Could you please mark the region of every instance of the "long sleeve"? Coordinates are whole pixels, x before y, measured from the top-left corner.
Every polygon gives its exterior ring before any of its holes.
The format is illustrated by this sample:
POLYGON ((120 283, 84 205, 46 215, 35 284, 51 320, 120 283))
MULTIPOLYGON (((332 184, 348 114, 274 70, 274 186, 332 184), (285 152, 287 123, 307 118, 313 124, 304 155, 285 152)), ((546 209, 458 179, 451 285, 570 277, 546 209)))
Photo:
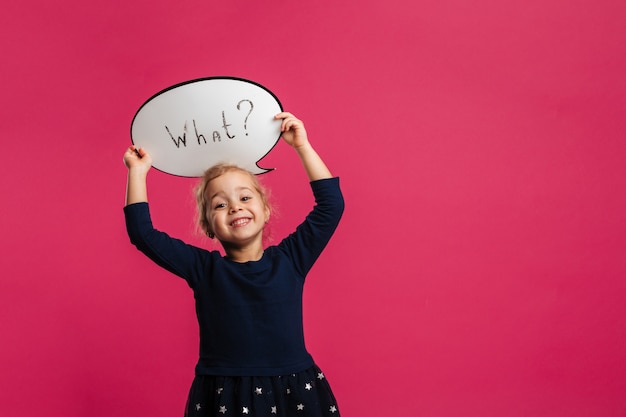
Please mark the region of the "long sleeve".
POLYGON ((339 177, 314 181, 310 183, 315 200, 315 206, 303 223, 299 225, 296 231, 283 240, 278 246, 287 253, 294 261, 295 267, 301 276, 305 276, 324 249, 338 226, 344 210, 344 200, 339 185, 339 177))
POLYGON ((309 368, 314 362, 305 345, 302 315, 302 298, 304 278, 332 236, 343 213, 344 204, 337 177, 310 182, 316 203, 313 209, 295 231, 278 245, 267 247, 261 260, 240 263, 224 258, 219 251, 209 251, 189 245, 155 229, 152 224, 147 203, 136 203, 125 207, 127 229, 131 242, 152 260, 169 271, 186 279, 193 290, 200 333, 200 350, 196 370, 196 374, 237 376, 264 375, 285 375, 309 368))
POLYGON ((208 251, 189 245, 182 241, 171 237, 167 234, 154 228, 151 220, 148 203, 143 202, 127 205, 124 209, 127 230, 131 243, 158 265, 188 281, 190 286, 194 285, 198 272, 205 268, 209 258, 208 251))

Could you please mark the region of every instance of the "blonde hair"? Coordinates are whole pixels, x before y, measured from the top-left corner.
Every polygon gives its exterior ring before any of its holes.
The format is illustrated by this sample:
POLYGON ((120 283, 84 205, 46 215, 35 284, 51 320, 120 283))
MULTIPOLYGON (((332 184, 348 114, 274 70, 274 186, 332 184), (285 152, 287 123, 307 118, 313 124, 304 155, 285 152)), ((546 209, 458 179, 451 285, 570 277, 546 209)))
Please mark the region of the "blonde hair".
POLYGON ((202 178, 195 188, 195 193, 197 208, 197 224, 204 234, 208 235, 212 232, 209 229, 209 221, 207 217, 207 206, 208 204, 206 192, 209 183, 213 180, 220 176, 232 171, 240 172, 248 175, 254 188, 259 194, 265 207, 271 211, 271 206, 269 202, 269 191, 261 184, 256 175, 245 169, 233 164, 225 163, 221 163, 211 167, 205 171, 202 178))

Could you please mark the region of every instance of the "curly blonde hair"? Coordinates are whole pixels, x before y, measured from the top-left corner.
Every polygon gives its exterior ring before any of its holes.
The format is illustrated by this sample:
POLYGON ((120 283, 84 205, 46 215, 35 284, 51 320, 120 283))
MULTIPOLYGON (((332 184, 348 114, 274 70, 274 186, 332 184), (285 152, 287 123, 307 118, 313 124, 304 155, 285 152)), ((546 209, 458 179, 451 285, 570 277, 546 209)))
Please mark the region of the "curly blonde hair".
POLYGON ((254 188, 259 194, 265 207, 272 210, 269 200, 269 191, 261 184, 256 175, 245 169, 233 164, 225 163, 221 163, 211 167, 205 171, 201 180, 196 186, 194 190, 195 194, 197 209, 197 224, 204 234, 211 237, 212 232, 209 228, 209 221, 207 217, 207 206, 208 204, 206 192, 209 183, 218 177, 228 172, 236 171, 247 174, 250 178, 254 188))

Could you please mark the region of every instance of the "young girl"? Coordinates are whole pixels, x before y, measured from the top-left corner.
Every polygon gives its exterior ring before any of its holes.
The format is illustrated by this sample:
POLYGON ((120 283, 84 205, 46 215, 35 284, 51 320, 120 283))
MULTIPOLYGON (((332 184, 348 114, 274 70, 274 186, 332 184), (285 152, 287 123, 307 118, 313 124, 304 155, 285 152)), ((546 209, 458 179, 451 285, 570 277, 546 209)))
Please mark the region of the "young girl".
POLYGON ((303 123, 291 114, 284 112, 274 116, 281 121, 282 137, 297 153, 309 178, 316 205, 296 231, 276 245, 264 248, 262 241, 264 228, 271 214, 265 193, 253 174, 232 165, 219 165, 208 170, 197 188, 198 213, 200 226, 209 237, 218 239, 226 255, 189 245, 153 228, 147 202, 146 177, 152 164, 148 153, 131 145, 123 155, 128 171, 127 197, 125 211, 127 229, 131 242, 158 265, 185 279, 194 292, 200 332, 200 353, 184 416, 275 416, 304 417, 339 416, 337 404, 325 377, 305 348, 302 318, 302 293, 305 277, 333 234, 343 212, 343 201, 338 178, 334 178, 322 160, 310 144, 303 123))

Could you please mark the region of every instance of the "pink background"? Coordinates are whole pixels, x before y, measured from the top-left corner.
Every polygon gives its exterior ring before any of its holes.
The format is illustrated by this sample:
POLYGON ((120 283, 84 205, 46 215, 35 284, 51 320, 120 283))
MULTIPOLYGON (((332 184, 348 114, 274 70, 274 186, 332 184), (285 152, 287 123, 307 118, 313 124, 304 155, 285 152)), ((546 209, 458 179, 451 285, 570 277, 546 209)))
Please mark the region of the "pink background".
MULTIPOLYGON (((332 383, 344 416, 626 416, 626 115, 626 7, 622 0, 478 0, 269 2, 249 1, 25 1, 4 2, 0 19, 2 127, 0 311, 0 416, 181 416, 197 355, 197 337, 192 296, 185 283, 151 264, 127 242, 122 215, 126 170, 121 162, 134 112, 154 93, 176 83, 207 76, 228 75, 251 79, 271 89, 287 109, 305 120, 312 141, 342 182, 347 202, 344 220, 329 248, 312 271, 305 295, 307 343, 332 383)), ((281 143, 263 162, 278 170, 263 177, 281 212, 273 232, 281 237, 299 222, 312 204, 305 178, 292 151, 281 143)), ((153 171, 149 182, 155 225, 192 243, 209 244, 193 234, 192 181, 153 171)))

